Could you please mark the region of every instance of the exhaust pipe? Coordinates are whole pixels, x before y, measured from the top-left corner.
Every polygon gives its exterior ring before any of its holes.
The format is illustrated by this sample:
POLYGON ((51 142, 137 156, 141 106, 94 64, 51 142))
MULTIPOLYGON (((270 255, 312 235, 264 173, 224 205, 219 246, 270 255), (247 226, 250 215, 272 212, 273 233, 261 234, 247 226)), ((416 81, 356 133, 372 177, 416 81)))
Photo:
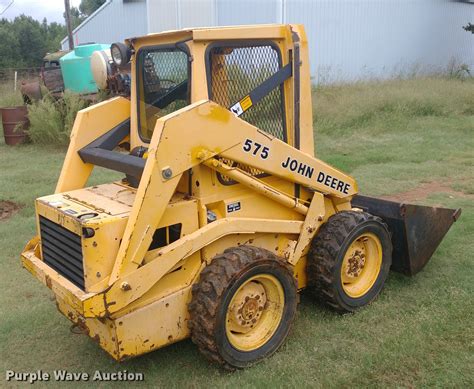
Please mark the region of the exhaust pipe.
POLYGON ((365 196, 356 195, 352 201, 352 206, 362 209, 371 214, 382 218, 388 226, 392 236, 393 251, 392 258, 392 270, 411 276, 415 275, 425 266, 448 231, 453 223, 460 217, 461 209, 453 209, 423 206, 401 203, 365 196))

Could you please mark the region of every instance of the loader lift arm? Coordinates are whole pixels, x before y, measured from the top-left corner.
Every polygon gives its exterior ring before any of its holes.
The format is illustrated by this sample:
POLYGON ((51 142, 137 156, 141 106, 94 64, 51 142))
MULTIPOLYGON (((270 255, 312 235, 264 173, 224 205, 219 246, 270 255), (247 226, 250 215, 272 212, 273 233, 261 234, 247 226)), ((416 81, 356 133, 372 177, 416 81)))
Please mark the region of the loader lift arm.
MULTIPOLYGON (((121 308, 116 301, 121 301, 121 306, 125 306, 142 295, 165 274, 165 269, 169 269, 190 253, 196 251, 197 247, 182 251, 179 246, 186 243, 182 238, 166 250, 161 250, 159 258, 144 265, 143 260, 148 251, 153 235, 183 173, 193 167, 211 160, 216 156, 232 160, 258 169, 331 196, 349 200, 357 191, 357 185, 353 179, 327 164, 300 151, 238 118, 227 109, 213 102, 207 101, 200 101, 165 117, 158 119, 149 148, 149 155, 144 168, 136 196, 109 281, 110 288, 103 296, 97 295, 88 303, 92 311, 103 314, 102 309, 103 300, 112 312, 121 308), (117 293, 125 293, 121 288, 125 281, 133 289, 125 298, 117 299, 117 293), (138 276, 140 280, 140 290, 134 289, 138 276), (155 212, 143 212, 144 209, 153 209, 155 212), (175 255, 178 250, 183 255, 175 255)), ((293 230, 293 221, 280 222, 281 226, 265 227, 276 232, 293 230)), ((301 221, 298 225, 300 233, 302 226, 301 221)), ((301 206, 307 208, 296 202, 295 207, 301 206)))
POLYGON ((201 101, 186 107, 157 121, 149 149, 149 154, 135 200, 110 280, 112 284, 118 277, 136 268, 141 264, 151 242, 153 233, 183 173, 189 169, 202 163, 202 152, 208 152, 210 157, 217 155, 258 169, 270 174, 284 178, 289 181, 338 198, 349 198, 357 193, 357 185, 354 179, 327 164, 300 151, 238 118, 226 109, 213 102, 201 101), (153 213, 141 212, 140 209, 153 209, 153 213))

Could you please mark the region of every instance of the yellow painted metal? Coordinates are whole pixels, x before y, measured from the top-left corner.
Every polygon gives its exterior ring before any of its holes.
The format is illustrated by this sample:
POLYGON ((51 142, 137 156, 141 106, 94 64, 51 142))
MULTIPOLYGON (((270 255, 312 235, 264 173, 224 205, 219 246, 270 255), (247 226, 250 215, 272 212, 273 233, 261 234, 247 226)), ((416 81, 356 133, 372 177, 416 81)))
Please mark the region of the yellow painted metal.
MULTIPOLYGON (((248 189, 245 185, 236 184, 231 186, 226 197, 212 195, 206 196, 205 209, 214 213, 218 219, 229 217, 269 219, 278 217, 280 219, 304 221, 304 216, 293 209, 273 201, 269 201, 269 198, 254 191, 248 189), (240 209, 236 210, 232 208, 233 204, 237 204, 240 203, 240 209)), ((265 181, 261 181, 273 188, 271 177, 268 177, 265 181)), ((207 225, 207 217, 206 212, 203 212, 206 219, 202 225, 207 225)), ((213 177, 212 171, 209 171, 209 176, 213 177)), ((279 189, 283 193, 288 193, 279 189)), ((293 189, 293 186, 288 189, 293 189)))
POLYGON ((350 177, 322 162, 259 130, 253 126, 236 117, 225 108, 208 101, 203 101, 188 106, 162 118, 158 119, 150 145, 148 157, 137 194, 110 279, 110 284, 114 283, 119 277, 136 269, 143 259, 156 228, 171 197, 175 191, 183 172, 201 163, 199 158, 201 151, 208 150, 223 157, 263 170, 290 181, 332 194, 337 197, 350 197, 356 190, 355 181, 350 177), (312 177, 288 170, 285 166, 290 160, 297 161, 302 166, 315 172, 345 183, 348 194, 342 193, 329 185, 319 183, 316 176, 312 177), (246 138, 258 142, 269 150, 267 158, 260 158, 244 150, 246 138), (161 175, 165 169, 171 170, 171 178, 166 179, 161 175), (154 208, 154 212, 143 212, 140 210, 154 208), (176 150, 188 150, 178 154, 176 150), (227 131, 221 131, 224 125, 227 131))
MULTIPOLYGON (((204 267, 217 255, 229 247, 248 244, 267 249, 292 264, 299 289, 306 287, 306 256, 309 244, 321 225, 334 213, 351 208, 350 200, 357 191, 357 184, 353 178, 314 157, 313 129, 308 44, 303 26, 298 25, 267 25, 192 29, 154 34, 128 40, 137 54, 141 48, 183 42, 192 57, 191 67, 190 103, 187 107, 157 119, 150 143, 145 143, 138 134, 137 55, 132 56, 131 67, 132 86, 130 99, 115 98, 80 111, 75 121, 70 144, 54 195, 42 197, 36 201, 38 231, 40 215, 81 237, 85 278, 85 290, 80 289, 43 262, 40 237, 33 238, 22 252, 23 265, 54 292, 60 311, 97 341, 114 358, 120 360, 158 348, 189 336, 187 306, 191 298, 190 290, 204 267), (287 144, 233 115, 228 109, 209 100, 206 52, 212 43, 229 41, 269 41, 280 50, 282 65, 289 64, 296 45, 300 47, 300 83, 300 147, 295 149, 295 87, 293 77, 282 83, 287 144), (84 188, 93 168, 79 158, 78 151, 128 118, 131 122, 130 147, 144 146, 149 149, 138 189, 119 182, 84 188), (257 178, 240 169, 233 168, 224 161, 231 161, 268 173, 265 177, 257 178), (166 228, 166 246, 150 248, 158 229, 166 228), (169 242, 169 225, 181 224, 181 235, 173 242, 169 242), (219 180, 218 172, 239 181, 232 185, 225 185, 219 180), (94 218, 82 220, 77 216, 88 212, 98 213, 94 218), (83 237, 83 228, 93 228, 94 237, 83 237)), ((279 310, 270 307, 258 320, 263 323, 253 335, 236 338, 236 347, 250 350, 256 348, 270 336, 278 321, 279 310)), ((250 281, 241 296, 260 290, 254 282, 264 288, 268 301, 281 301, 281 286, 268 278, 250 281)), ((226 70, 218 67, 212 77, 224 82, 227 77, 226 70)))
POLYGON ((288 260, 292 265, 296 264, 308 247, 313 238, 325 219, 326 213, 324 202, 324 196, 319 193, 314 193, 312 200, 303 225, 302 230, 297 243, 294 249, 291 253, 288 260))
POLYGON ((85 187, 94 165, 84 163, 79 156, 78 151, 125 120, 130 117, 130 101, 122 97, 116 97, 111 99, 97 104, 79 111, 76 117, 70 138, 71 138, 66 156, 56 188, 56 193, 59 193, 85 187))
POLYGON ((186 338, 190 335, 187 323, 189 317, 187 306, 190 300, 190 286, 152 302, 142 308, 124 314, 116 318, 84 318, 67 301, 56 295, 58 310, 72 321, 115 359, 122 360, 151 351, 186 338))
POLYGON ((301 79, 300 86, 301 99, 300 110, 300 150, 312 156, 315 156, 314 149, 313 120, 312 115, 313 106, 312 103, 312 90, 311 73, 309 57, 309 45, 304 27, 301 25, 295 24, 297 25, 291 25, 291 30, 299 37, 300 55, 300 75, 301 79))
POLYGON ((231 234, 252 234, 256 232, 267 233, 299 234, 303 223, 298 221, 277 220, 228 218, 215 221, 186 236, 179 240, 149 254, 154 257, 150 262, 131 272, 120 277, 106 292, 94 295, 84 303, 84 316, 103 316, 116 312, 142 296, 180 261, 214 241, 231 234))
POLYGON ((356 298, 364 296, 373 286, 380 272, 382 264, 382 246, 378 237, 372 233, 364 233, 353 241, 345 254, 341 268, 341 279, 343 288, 345 293, 352 298, 356 298))
POLYGON ((297 286, 298 290, 302 290, 303 289, 307 286, 308 280, 306 269, 307 263, 307 256, 303 255, 296 263, 294 267, 294 275, 297 282, 297 286))
POLYGON ((295 210, 302 215, 306 215, 308 211, 308 207, 299 203, 298 200, 293 197, 289 196, 275 188, 274 189, 257 178, 241 170, 236 167, 232 167, 214 158, 212 158, 202 162, 207 166, 225 175, 265 196, 270 198, 283 205, 295 210))
POLYGON ((277 329, 281 321, 283 314, 285 302, 285 297, 283 287, 277 278, 269 274, 259 274, 248 279, 240 286, 232 298, 227 308, 226 319, 225 325, 227 338, 234 348, 241 351, 249 352, 257 349, 267 342, 273 335, 277 329))
POLYGON ((83 312, 83 304, 85 300, 95 294, 92 293, 86 293, 65 278, 61 276, 55 271, 38 258, 33 249, 29 249, 21 254, 22 261, 22 265, 28 270, 41 282, 51 289, 56 296, 62 300, 66 301, 71 308, 77 312, 83 312))
MULTIPOLYGON (((114 264, 124 230, 135 198, 136 190, 120 183, 112 183, 43 197, 38 199, 36 204, 37 214, 60 225, 70 231, 80 236, 83 228, 90 228, 94 230, 94 237, 82 239, 82 249, 84 261, 86 291, 99 292, 107 288, 110 273, 114 264), (97 217, 81 220, 73 215, 96 213, 97 217)), ((185 199, 185 195, 175 194, 169 203, 157 228, 165 227, 183 221, 181 229, 182 234, 188 234, 198 229, 197 208, 197 200, 185 199)))

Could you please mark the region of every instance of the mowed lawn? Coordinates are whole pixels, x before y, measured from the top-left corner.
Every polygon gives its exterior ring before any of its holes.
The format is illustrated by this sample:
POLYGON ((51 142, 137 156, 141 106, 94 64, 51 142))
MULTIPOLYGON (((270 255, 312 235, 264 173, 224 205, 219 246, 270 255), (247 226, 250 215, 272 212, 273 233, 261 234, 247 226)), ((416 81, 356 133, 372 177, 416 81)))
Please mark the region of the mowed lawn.
MULTIPOLYGON (((318 156, 351 174, 358 180, 361 193, 380 196, 404 198, 420 203, 464 209, 461 218, 452 228, 424 270, 412 279, 392 272, 381 296, 369 306, 355 314, 340 315, 326 309, 303 293, 295 325, 287 341, 275 355, 250 369, 229 373, 207 362, 190 341, 184 341, 120 364, 115 362, 87 336, 74 334, 70 330, 71 323, 57 311, 50 291, 21 267, 19 255, 24 245, 35 233, 34 198, 54 192, 65 151, 61 149, 31 145, 10 148, 0 143, 0 200, 14 201, 23 207, 12 218, 0 221, 0 374, 9 369, 24 372, 42 370, 51 373, 56 369, 93 373, 97 369, 109 372, 123 370, 145 373, 144 387, 368 387, 474 387, 474 80, 416 79, 413 80, 317 88, 314 94, 314 112, 315 144, 318 156)), ((106 180, 108 174, 100 171, 94 181, 106 180)), ((116 386, 135 386, 128 382, 116 386)), ((15 386, 4 381, 0 385, 15 386)))

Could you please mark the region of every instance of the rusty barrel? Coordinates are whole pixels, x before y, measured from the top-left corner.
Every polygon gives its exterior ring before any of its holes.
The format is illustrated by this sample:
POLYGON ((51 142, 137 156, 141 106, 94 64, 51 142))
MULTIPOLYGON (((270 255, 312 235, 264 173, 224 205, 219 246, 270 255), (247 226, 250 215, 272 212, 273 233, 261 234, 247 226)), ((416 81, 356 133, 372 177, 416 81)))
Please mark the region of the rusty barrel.
POLYGON ((28 112, 26 106, 17 106, 15 107, 1 108, 1 112, 4 136, 6 145, 16 145, 22 143, 26 141, 28 135, 26 131, 29 127, 28 112))

